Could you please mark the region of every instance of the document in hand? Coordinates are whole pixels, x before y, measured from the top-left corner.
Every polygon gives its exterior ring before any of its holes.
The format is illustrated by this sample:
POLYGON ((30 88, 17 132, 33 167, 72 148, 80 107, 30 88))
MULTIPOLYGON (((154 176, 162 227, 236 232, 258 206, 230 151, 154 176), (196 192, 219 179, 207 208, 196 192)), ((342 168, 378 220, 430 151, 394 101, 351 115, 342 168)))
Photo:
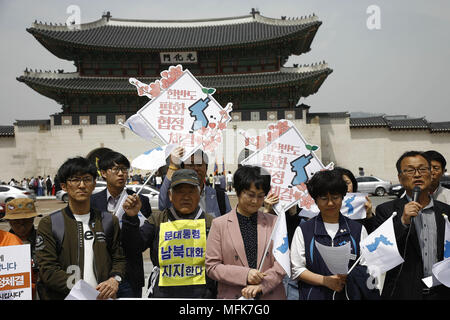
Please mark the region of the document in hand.
POLYGON ((348 242, 344 245, 335 247, 327 246, 321 244, 316 241, 315 245, 330 272, 333 274, 347 274, 348 270, 348 265, 350 260, 351 248, 350 242, 348 242))
POLYGON ((65 299, 66 300, 96 300, 97 296, 98 296, 99 292, 96 290, 90 285, 85 281, 81 279, 76 283, 75 284, 68 295, 65 299))

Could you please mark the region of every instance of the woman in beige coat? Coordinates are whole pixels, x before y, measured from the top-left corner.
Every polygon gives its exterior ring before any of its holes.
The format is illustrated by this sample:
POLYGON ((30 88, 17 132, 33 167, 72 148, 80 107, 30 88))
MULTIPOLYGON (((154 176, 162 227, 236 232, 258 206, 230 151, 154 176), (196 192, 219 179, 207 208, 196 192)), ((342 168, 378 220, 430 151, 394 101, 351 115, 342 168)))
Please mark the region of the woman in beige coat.
POLYGON ((237 299, 241 297, 265 299, 286 299, 285 291, 282 281, 286 274, 282 267, 276 262, 272 253, 272 240, 261 268, 264 253, 277 217, 271 214, 263 213, 260 209, 267 194, 270 190, 271 176, 266 172, 261 172, 261 167, 243 166, 236 171, 233 178, 233 183, 238 199, 238 206, 227 214, 213 220, 207 241, 206 260, 207 275, 218 282, 218 292, 217 297, 223 299, 237 299))

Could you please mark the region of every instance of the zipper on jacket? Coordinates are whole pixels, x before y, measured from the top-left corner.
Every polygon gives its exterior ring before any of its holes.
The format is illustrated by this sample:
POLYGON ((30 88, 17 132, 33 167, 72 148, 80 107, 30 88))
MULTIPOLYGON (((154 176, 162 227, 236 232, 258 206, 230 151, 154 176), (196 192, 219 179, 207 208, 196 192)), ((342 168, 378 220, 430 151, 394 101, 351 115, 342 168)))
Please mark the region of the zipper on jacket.
POLYGON ((85 241, 83 239, 83 227, 81 222, 77 221, 76 220, 77 224, 78 236, 77 234, 78 239, 77 244, 78 244, 77 257, 77 264, 80 268, 81 271, 82 269, 81 275, 81 279, 85 278, 84 277, 84 263, 82 267, 80 264, 80 255, 81 241, 85 241))

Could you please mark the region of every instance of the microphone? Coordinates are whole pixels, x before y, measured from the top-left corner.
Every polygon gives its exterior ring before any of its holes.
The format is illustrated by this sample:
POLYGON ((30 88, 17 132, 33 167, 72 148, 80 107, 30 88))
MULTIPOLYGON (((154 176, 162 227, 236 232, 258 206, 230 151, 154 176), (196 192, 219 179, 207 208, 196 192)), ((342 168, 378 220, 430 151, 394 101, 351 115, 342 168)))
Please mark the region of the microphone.
POLYGON ((413 188, 412 201, 417 202, 418 202, 419 197, 421 190, 419 186, 416 186, 413 188))

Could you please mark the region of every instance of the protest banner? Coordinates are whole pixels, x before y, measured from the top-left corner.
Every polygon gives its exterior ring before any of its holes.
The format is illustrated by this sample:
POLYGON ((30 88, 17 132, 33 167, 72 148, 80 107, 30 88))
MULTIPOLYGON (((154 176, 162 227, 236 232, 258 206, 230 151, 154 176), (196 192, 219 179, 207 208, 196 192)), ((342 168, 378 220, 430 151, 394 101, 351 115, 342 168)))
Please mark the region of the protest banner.
POLYGON ((171 66, 168 70, 161 72, 162 78, 147 86, 134 78, 130 78, 129 82, 137 87, 139 96, 144 95, 152 99, 136 113, 165 144, 179 144, 185 148, 185 153, 182 160, 189 158, 197 149, 201 148, 206 152, 214 152, 222 140, 222 133, 231 119, 230 113, 232 109, 232 103, 227 104, 225 110, 212 96, 216 89, 203 87, 197 79, 187 70, 183 70, 181 65, 171 66))
POLYGON ((271 175, 271 193, 276 194, 279 198, 279 203, 274 207, 285 211, 294 205, 299 202, 304 206, 310 206, 315 203, 308 194, 306 188, 305 183, 315 172, 328 169, 332 167, 332 163, 325 167, 317 157, 314 152, 319 147, 309 145, 293 124, 287 120, 280 120, 275 124, 269 125, 266 134, 255 138, 256 141, 259 141, 255 152, 241 162, 242 165, 254 165, 259 166, 267 170, 271 175))
POLYGON ((206 226, 205 219, 183 219, 181 220, 171 221, 160 224, 159 243, 159 250, 158 255, 159 259, 160 271, 159 286, 201 285, 206 283, 205 274, 206 236, 206 226))
POLYGON ((31 266, 31 253, 29 244, 24 245, 8 246, 0 247, 0 300, 32 300, 31 266))

